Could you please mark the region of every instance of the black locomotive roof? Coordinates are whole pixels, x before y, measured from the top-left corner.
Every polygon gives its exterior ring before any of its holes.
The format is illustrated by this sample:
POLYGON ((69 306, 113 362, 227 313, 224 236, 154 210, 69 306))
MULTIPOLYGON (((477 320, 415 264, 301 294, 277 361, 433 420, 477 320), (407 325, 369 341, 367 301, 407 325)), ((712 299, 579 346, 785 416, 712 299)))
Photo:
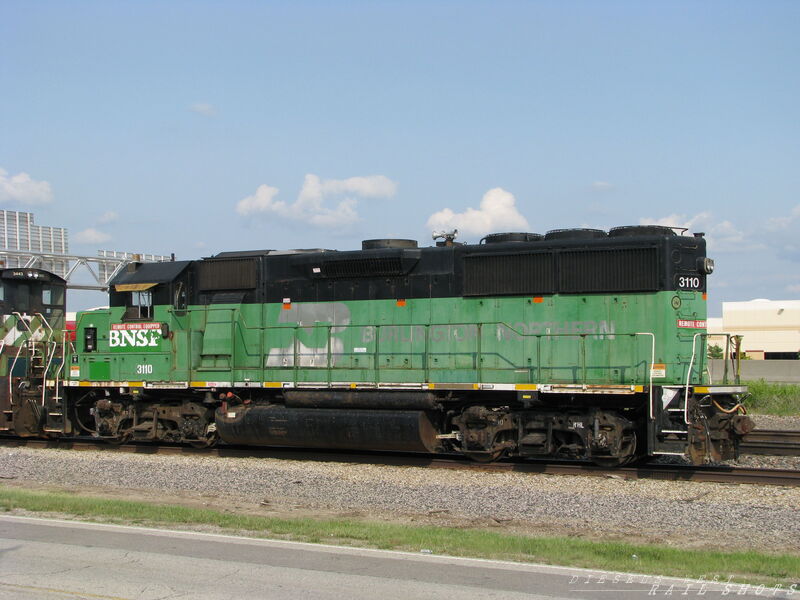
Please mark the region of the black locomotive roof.
POLYGON ((317 248, 315 249, 301 249, 279 250, 268 249, 260 250, 234 251, 227 251, 218 253, 209 258, 215 259, 232 258, 244 258, 264 256, 317 253, 330 252, 335 252, 335 250, 317 248))
POLYGON ((0 278, 4 279, 31 280, 65 285, 66 281, 58 275, 42 269, 32 268, 27 268, 19 267, 0 270, 0 278))
MULTIPOLYGON (((701 235, 678 235, 669 227, 636 225, 613 229, 609 232, 583 229, 559 230, 548 237, 540 234, 494 234, 487 237, 491 243, 447 244, 418 248, 380 242, 379 247, 356 250, 334 251, 320 249, 304 250, 223 252, 194 262, 189 277, 194 301, 205 304, 235 302, 311 302, 411 298, 598 293, 639 293, 679 289, 705 292, 706 272, 701 270, 707 244, 701 235)), ((123 280, 132 284, 155 283, 142 266, 134 279, 123 280)), ((163 278, 178 276, 176 271, 163 278)))
POLYGON ((177 278, 193 261, 170 261, 166 262, 145 263, 139 264, 135 271, 124 271, 117 275, 113 280, 109 282, 110 286, 133 284, 157 284, 170 282, 177 278))

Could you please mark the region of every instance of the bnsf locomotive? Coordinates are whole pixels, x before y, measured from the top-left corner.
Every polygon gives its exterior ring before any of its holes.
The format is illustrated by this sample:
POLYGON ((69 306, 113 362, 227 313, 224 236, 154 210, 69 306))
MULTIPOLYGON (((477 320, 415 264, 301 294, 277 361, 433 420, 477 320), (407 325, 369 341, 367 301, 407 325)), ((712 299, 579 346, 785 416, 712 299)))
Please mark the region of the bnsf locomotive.
POLYGON ((74 333, 63 330, 64 281, 46 272, 22 269, 2 271, 4 328, 0 398, 3 431, 16 435, 60 437, 89 436, 115 442, 145 440, 207 445, 220 441, 238 444, 460 453, 485 462, 504 456, 580 459, 610 466, 660 454, 688 455, 694 463, 736 457, 739 438, 753 427, 740 402, 748 390, 739 385, 710 385, 706 369, 706 279, 713 269, 702 234, 687 236, 658 226, 629 226, 606 231, 587 229, 555 230, 543 235, 527 233, 491 234, 473 246, 446 240, 426 249, 409 240, 367 240, 360 251, 309 250, 226 252, 200 260, 130 265, 110 283, 108 308, 78 313, 74 333))

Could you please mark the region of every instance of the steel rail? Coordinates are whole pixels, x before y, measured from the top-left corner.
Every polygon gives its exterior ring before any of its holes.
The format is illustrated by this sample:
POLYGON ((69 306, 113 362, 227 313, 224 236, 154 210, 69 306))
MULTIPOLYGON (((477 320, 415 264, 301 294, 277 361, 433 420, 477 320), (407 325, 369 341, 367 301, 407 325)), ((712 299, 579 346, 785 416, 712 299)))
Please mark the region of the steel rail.
POLYGON ((517 459, 491 463, 478 463, 459 455, 433 455, 409 453, 384 453, 365 451, 352 451, 270 447, 266 448, 221 445, 213 448, 197 448, 175 445, 159 445, 136 443, 113 445, 89 438, 66 440, 48 440, 0 437, 0 446, 86 450, 149 454, 268 458, 282 460, 294 460, 434 468, 556 475, 573 475, 607 477, 625 480, 639 479, 769 485, 796 487, 800 486, 800 470, 742 468, 733 466, 702 466, 651 464, 641 466, 609 468, 574 462, 542 462, 517 459))
POLYGON ((764 455, 800 456, 800 431, 772 430, 755 430, 745 436, 740 444, 740 450, 743 454, 764 455))

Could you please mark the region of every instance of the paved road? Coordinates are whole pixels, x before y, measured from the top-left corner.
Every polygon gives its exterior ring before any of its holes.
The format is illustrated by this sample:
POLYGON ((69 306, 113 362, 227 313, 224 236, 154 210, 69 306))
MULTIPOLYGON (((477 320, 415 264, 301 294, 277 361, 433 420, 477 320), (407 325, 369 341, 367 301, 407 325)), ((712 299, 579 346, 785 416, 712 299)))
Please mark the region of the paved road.
MULTIPOLYGON (((640 576, 617 576, 582 570, 416 554, 240 538, 218 535, 4 516, 0 516, 0 599, 36 599, 147 600, 187 598, 237 600, 258 599, 345 599, 352 600, 491 598, 506 600, 540 598, 633 599, 663 596, 695 597, 701 586, 687 583, 640 576), (670 584, 676 585, 668 595, 670 584)), ((699 598, 719 598, 722 594, 709 590, 699 598)), ((732 589, 729 597, 743 598, 738 589, 732 589)), ((788 597, 800 600, 800 591, 788 597)))

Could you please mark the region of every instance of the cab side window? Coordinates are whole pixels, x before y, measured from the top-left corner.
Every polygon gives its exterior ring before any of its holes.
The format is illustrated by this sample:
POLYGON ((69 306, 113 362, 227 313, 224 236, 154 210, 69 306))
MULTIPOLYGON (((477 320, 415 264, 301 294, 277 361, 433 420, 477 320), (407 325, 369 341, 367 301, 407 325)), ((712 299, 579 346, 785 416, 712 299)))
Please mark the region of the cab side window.
POLYGON ((42 291, 42 304, 46 306, 51 305, 49 306, 59 307, 64 304, 64 289, 59 286, 43 286, 42 291))
POLYGON ((43 285, 42 288, 42 311, 45 317, 48 321, 51 327, 58 328, 63 328, 62 322, 64 310, 64 288, 60 286, 43 285))
POLYGON ((145 291, 139 291, 131 292, 131 302, 127 311, 125 312, 133 319, 151 319, 153 316, 153 299, 151 290, 147 290, 145 291))
POLYGON ((176 285, 173 303, 175 309, 180 310, 186 310, 188 301, 186 288, 185 283, 181 282, 176 285))

